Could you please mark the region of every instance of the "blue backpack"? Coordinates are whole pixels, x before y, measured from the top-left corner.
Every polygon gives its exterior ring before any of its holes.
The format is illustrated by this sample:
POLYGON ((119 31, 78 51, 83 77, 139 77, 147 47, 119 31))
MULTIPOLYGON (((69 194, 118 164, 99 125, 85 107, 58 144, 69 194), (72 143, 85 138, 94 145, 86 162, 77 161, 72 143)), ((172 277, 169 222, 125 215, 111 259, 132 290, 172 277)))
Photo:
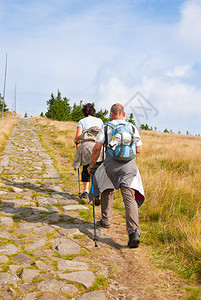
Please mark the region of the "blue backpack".
POLYGON ((116 160, 120 162, 127 162, 135 158, 136 154, 136 146, 137 140, 134 135, 135 133, 135 129, 132 125, 132 124, 128 122, 126 123, 120 123, 116 125, 115 125, 110 122, 107 122, 105 128, 105 136, 106 148, 109 154, 116 160), (110 143, 108 145, 107 126, 110 126, 112 129, 112 135, 110 143))

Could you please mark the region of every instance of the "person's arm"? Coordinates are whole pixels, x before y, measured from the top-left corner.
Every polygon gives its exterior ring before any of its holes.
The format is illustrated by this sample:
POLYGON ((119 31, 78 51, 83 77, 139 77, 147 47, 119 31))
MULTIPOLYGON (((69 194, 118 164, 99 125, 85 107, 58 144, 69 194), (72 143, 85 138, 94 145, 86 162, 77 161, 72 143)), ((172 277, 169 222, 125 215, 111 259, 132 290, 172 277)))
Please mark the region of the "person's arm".
POLYGON ((136 148, 136 153, 139 154, 142 152, 142 145, 138 146, 136 148))
POLYGON ((76 149, 77 149, 79 141, 79 139, 82 133, 82 128, 80 125, 78 128, 77 126, 76 136, 75 134, 74 142, 76 145, 76 149))
POLYGON ((91 158, 91 162, 87 170, 88 170, 89 175, 90 174, 92 169, 96 163, 97 160, 100 154, 101 150, 103 144, 99 142, 96 142, 96 143, 93 148, 91 158))

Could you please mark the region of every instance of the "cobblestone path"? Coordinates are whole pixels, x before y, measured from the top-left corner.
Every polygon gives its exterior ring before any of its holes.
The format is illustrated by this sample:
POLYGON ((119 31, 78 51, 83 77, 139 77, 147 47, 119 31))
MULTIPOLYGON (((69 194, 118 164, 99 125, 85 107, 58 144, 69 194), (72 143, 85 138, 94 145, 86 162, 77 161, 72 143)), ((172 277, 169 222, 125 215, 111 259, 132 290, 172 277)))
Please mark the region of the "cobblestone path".
MULTIPOLYGON (((107 298, 102 291, 89 292, 89 288, 94 286, 97 275, 91 266, 89 257, 83 255, 84 251, 90 251, 90 247, 94 247, 94 240, 89 238, 93 231, 93 225, 83 221, 79 216, 79 209, 89 209, 70 197, 69 191, 64 189, 59 176, 53 165, 53 161, 39 142, 37 131, 28 118, 19 119, 18 125, 14 129, 3 154, 0 158, 0 299, 20 299, 27 300, 38 299, 42 300, 76 299, 96 299, 103 300, 107 298), (84 236, 89 239, 87 247, 83 247, 82 240, 84 236)), ((107 239, 103 230, 98 230, 99 238, 107 239)))

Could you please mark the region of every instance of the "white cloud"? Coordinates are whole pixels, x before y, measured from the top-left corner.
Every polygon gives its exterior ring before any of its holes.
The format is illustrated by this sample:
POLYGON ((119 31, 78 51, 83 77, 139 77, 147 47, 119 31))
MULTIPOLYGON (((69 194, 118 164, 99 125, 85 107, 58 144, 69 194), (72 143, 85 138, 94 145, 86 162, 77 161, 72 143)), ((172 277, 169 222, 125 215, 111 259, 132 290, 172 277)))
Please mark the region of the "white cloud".
POLYGON ((181 19, 178 25, 178 32, 186 46, 187 47, 191 49, 195 54, 199 55, 199 58, 201 58, 201 6, 201 0, 187 0, 182 7, 181 12, 181 19))
POLYGON ((184 65, 176 66, 172 71, 168 70, 166 73, 167 76, 172 77, 188 77, 192 71, 192 65, 191 65, 187 64, 189 65, 184 65))
MULTIPOLYGON (((175 83, 169 82, 165 79, 144 77, 141 85, 130 87, 126 86, 118 77, 112 76, 109 81, 101 84, 99 90, 102 108, 105 102, 108 110, 111 105, 117 102, 124 104, 136 94, 139 90, 144 96, 158 111, 158 114, 155 118, 153 112, 148 112, 148 119, 145 115, 139 119, 141 123, 147 123, 162 130, 168 127, 168 129, 172 129, 176 132, 180 130, 184 131, 189 130, 194 131, 194 133, 200 133, 194 129, 198 126, 198 122, 201 118, 201 89, 196 89, 194 86, 179 82, 175 83)), ((139 104, 133 103, 134 108, 140 105, 139 104)), ((129 114, 132 111, 125 111, 129 114)), ((135 109, 137 114, 139 112, 135 109)), ((148 108, 149 104, 147 104, 148 108)))
POLYGON ((167 80, 156 78, 145 78, 142 85, 142 90, 144 90, 148 97, 157 107, 160 112, 163 116, 163 117, 167 114, 174 116, 172 117, 179 116, 182 118, 186 119, 187 122, 193 117, 197 115, 201 116, 201 101, 200 103, 201 95, 201 89, 197 89, 193 86, 180 82, 176 83, 168 82, 167 80))

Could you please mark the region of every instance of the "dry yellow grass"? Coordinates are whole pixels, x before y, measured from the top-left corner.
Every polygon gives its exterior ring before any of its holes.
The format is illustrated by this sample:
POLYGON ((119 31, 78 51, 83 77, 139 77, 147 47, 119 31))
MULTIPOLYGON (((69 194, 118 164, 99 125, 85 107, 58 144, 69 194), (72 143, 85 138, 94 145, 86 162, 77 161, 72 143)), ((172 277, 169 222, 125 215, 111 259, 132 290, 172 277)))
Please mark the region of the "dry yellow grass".
POLYGON ((11 133, 13 127, 17 122, 18 115, 14 117, 11 113, 5 113, 4 115, 3 122, 0 123, 0 153, 2 152, 5 147, 7 140, 9 137, 11 133))
POLYGON ((166 246, 164 252, 169 255, 165 263, 174 265, 184 277, 191 277, 200 274, 201 270, 200 260, 201 256, 201 216, 200 212, 201 202, 201 137, 174 134, 170 134, 141 131, 141 135, 143 142, 143 152, 139 159, 139 167, 142 177, 145 189, 146 200, 141 210, 141 220, 145 226, 147 240, 157 247, 162 244, 166 246), (178 266, 177 261, 184 262, 178 266))
MULTIPOLYGON (((156 132, 150 131, 140 131, 143 143, 143 153, 139 156, 138 165, 142 178, 145 191, 146 201, 140 209, 140 221, 143 232, 142 237, 142 242, 153 246, 158 249, 157 254, 160 262, 163 266, 170 267, 177 270, 182 276, 194 279, 198 277, 201 273, 200 256, 201 258, 201 227, 200 212, 201 190, 201 137, 156 132)), ((76 122, 62 122, 54 121, 44 118, 34 118, 34 123, 41 129, 41 139, 44 145, 49 149, 50 153, 55 159, 55 164, 63 178, 63 182, 71 189, 71 192, 77 193, 77 175, 73 168, 73 161, 75 153, 75 147, 73 140, 76 130, 76 122)), ((118 191, 115 195, 114 206, 119 209, 124 213, 124 204, 118 191)))

